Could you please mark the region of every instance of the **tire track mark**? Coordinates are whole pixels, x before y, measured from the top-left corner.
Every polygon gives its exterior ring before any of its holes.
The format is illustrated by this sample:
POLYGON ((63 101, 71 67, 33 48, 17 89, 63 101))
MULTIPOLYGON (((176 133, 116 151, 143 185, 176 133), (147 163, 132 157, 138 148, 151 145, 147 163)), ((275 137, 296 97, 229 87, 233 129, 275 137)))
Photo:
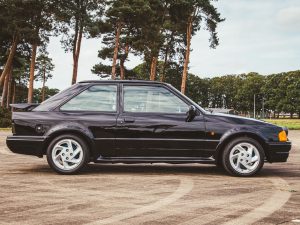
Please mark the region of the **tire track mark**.
POLYGON ((277 189, 270 198, 265 201, 265 203, 246 214, 242 216, 222 224, 225 225, 237 225, 241 224, 245 225, 252 224, 270 215, 281 208, 289 199, 291 195, 292 194, 285 189, 289 188, 289 184, 283 179, 279 177, 275 177, 277 178, 272 178, 270 179, 272 182, 275 188, 277 189))
MULTIPOLYGON (((217 213, 218 215, 222 214, 228 214, 232 213, 235 206, 232 207, 227 205, 232 203, 239 202, 241 198, 244 199, 248 199, 252 198, 256 193, 261 195, 266 194, 266 190, 262 190, 254 193, 248 193, 236 195, 234 196, 238 196, 238 199, 232 199, 232 196, 217 197, 217 199, 211 199, 203 201, 199 198, 199 202, 187 202, 185 201, 183 205, 180 205, 175 208, 170 208, 165 211, 161 211, 153 213, 149 215, 145 215, 140 217, 129 220, 128 224, 141 224, 142 222, 153 221, 159 221, 159 219, 184 213, 189 213, 198 209, 205 207, 227 207, 224 209, 213 211, 214 215, 217 213), (183 206, 187 205, 186 207, 183 206)), ((212 215, 203 215, 195 217, 194 218, 184 222, 178 224, 186 225, 193 224, 201 224, 206 223, 215 219, 215 215, 211 220, 212 215)), ((241 210, 241 206, 235 209, 240 210, 241 210)))
POLYGON ((150 212, 158 209, 168 205, 176 201, 188 193, 193 189, 194 183, 192 179, 186 178, 181 178, 179 187, 170 195, 149 205, 143 206, 134 210, 117 215, 108 218, 102 219, 97 220, 87 224, 90 225, 110 224, 114 224, 123 220, 140 215, 144 213, 150 212))

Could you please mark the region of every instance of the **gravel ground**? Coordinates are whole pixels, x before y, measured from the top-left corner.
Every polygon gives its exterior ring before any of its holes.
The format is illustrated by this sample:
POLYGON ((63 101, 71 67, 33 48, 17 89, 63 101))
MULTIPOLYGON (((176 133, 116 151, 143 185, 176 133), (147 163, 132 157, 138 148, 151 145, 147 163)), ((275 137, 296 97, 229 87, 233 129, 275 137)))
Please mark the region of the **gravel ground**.
POLYGON ((300 131, 290 131, 290 138, 293 142, 293 149, 287 163, 271 164, 265 164, 264 168, 258 176, 250 178, 238 178, 229 176, 224 172, 211 165, 198 165, 194 164, 180 165, 157 164, 125 165, 120 164, 108 165, 99 165, 91 164, 82 174, 69 176, 58 175, 49 168, 45 159, 14 154, 8 151, 5 144, 5 137, 10 133, 0 130, 0 224, 131 224, 142 224, 146 225, 155 224, 244 224, 300 224, 300 131))

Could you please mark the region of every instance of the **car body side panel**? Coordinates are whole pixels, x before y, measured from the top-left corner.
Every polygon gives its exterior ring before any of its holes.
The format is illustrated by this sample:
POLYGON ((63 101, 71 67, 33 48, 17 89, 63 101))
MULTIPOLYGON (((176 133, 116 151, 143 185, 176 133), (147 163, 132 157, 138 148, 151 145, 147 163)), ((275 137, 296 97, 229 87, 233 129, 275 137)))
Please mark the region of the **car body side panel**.
MULTIPOLYGON (((291 148, 290 142, 279 142, 278 138, 278 134, 283 128, 274 125, 255 120, 244 118, 232 116, 224 115, 206 115, 207 136, 210 136, 211 131, 215 133, 215 139, 219 139, 219 143, 215 146, 214 146, 216 150, 215 155, 216 158, 219 157, 222 151, 228 142, 230 140, 238 136, 247 136, 251 137, 260 142, 265 151, 266 158, 270 162, 277 162, 286 161, 289 152, 291 148)), ((216 144, 213 141, 212 144, 216 144)))
POLYGON ((125 156, 143 156, 147 157, 151 156, 164 157, 168 156, 171 157, 200 157, 213 155, 212 154, 213 149, 208 149, 206 146, 207 141, 205 137, 205 124, 202 115, 196 117, 192 122, 185 122, 186 115, 184 114, 177 115, 171 114, 168 115, 152 114, 147 115, 139 113, 125 113, 120 115, 117 122, 116 136, 117 150, 117 155, 122 157, 125 156), (127 122, 125 120, 131 118, 135 121, 127 122))
POLYGON ((16 112, 13 117, 15 133, 20 136, 45 136, 47 141, 48 141, 58 134, 65 133, 78 133, 87 137, 90 141, 93 153, 97 157, 100 155, 113 156, 115 147, 114 133, 116 122, 117 113, 99 113, 67 112, 50 111, 52 112, 16 112), (39 131, 38 127, 42 128, 39 131))

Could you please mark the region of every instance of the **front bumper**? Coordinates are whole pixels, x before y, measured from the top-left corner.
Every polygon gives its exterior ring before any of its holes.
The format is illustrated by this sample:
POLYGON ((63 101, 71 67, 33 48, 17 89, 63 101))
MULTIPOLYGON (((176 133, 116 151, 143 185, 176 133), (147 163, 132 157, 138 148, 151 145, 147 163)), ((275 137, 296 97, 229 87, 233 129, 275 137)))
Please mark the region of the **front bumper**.
POLYGON ((43 153, 44 145, 46 137, 44 136, 8 136, 6 140, 6 143, 8 147, 12 152, 20 154, 31 155, 42 157, 43 153))
POLYGON ((287 141, 289 142, 277 142, 267 143, 267 148, 268 152, 267 156, 267 160, 272 163, 273 162, 286 162, 288 158, 289 154, 289 152, 291 149, 291 142, 287 141))

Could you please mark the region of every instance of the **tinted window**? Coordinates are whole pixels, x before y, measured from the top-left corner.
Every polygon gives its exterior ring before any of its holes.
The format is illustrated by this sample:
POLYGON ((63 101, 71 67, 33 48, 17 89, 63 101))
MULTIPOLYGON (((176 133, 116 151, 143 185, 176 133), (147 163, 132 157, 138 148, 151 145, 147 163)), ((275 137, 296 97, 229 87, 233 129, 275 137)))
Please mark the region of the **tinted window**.
POLYGON ((48 111, 58 106, 59 104, 75 94, 76 92, 77 94, 78 90, 82 88, 82 84, 75 84, 70 87, 60 92, 49 98, 40 104, 40 105, 33 109, 33 111, 48 111))
POLYGON ((60 108, 61 110, 72 111, 105 111, 112 112, 116 111, 117 93, 117 86, 115 85, 96 85, 89 88, 73 98, 66 103, 60 108))
POLYGON ((147 112, 170 113, 184 113, 188 111, 188 105, 175 95, 171 92, 165 88, 161 87, 141 86, 124 86, 124 112, 147 112))

